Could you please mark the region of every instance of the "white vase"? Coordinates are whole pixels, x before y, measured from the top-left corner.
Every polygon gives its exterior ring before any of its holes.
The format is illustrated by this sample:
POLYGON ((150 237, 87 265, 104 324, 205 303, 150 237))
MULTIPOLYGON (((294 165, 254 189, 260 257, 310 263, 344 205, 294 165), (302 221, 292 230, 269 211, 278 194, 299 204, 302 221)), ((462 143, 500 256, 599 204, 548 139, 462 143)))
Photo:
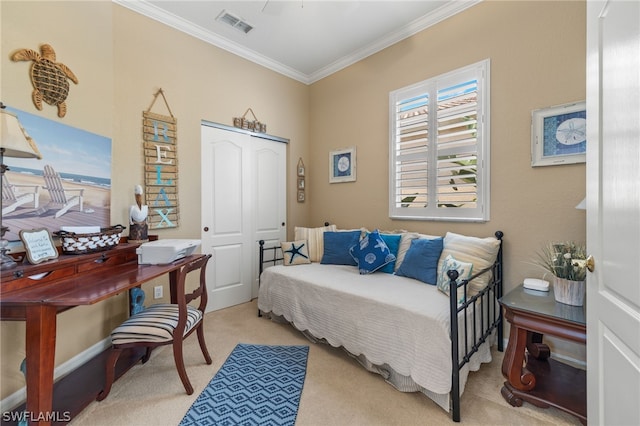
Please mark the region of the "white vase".
POLYGON ((585 281, 576 281, 555 277, 554 286, 554 290, 555 300, 558 302, 574 306, 583 306, 585 293, 585 281))

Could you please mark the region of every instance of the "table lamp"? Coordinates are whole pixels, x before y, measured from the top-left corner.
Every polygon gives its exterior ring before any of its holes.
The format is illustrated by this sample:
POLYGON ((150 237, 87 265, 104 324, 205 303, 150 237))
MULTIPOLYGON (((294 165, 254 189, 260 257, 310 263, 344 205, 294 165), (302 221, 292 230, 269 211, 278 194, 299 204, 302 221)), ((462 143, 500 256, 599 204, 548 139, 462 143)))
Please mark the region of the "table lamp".
MULTIPOLYGON (((41 159, 42 157, 34 141, 29 136, 20 124, 17 116, 7 111, 5 105, 0 102, 0 161, 2 180, 0 204, 0 210, 2 210, 2 204, 4 197, 4 180, 5 171, 9 169, 4 163, 4 157, 27 158, 36 158, 41 159)), ((8 243, 3 237, 8 229, 2 224, 3 214, 0 218, 0 270, 9 269, 18 265, 10 256, 6 255, 8 243)))

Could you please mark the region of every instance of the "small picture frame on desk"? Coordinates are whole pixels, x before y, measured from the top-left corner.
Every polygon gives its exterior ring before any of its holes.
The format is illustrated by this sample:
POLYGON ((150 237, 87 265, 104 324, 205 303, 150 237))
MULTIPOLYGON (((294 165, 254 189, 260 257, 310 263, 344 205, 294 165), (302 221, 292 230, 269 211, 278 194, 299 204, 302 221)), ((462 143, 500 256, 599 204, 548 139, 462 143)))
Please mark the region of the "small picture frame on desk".
POLYGON ((24 245, 27 259, 30 264, 38 264, 48 260, 57 259, 59 254, 54 244, 52 237, 48 229, 44 228, 29 230, 21 230, 19 233, 20 238, 24 245))

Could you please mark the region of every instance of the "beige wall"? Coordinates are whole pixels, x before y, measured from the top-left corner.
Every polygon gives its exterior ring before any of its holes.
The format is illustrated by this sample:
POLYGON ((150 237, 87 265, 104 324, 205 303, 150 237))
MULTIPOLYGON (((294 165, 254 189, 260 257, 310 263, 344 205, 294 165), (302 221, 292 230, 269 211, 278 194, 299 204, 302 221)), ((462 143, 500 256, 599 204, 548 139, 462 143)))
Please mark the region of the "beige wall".
POLYGON ((531 168, 530 163, 530 123, 532 110, 585 99, 586 8, 584 2, 506 2, 488 1, 475 6, 316 83, 311 86, 311 177, 307 196, 312 206, 310 222, 320 224, 326 220, 345 228, 363 226, 373 229, 406 229, 441 235, 449 231, 487 237, 499 229, 505 233, 505 288, 507 292, 521 283, 524 277, 541 275, 539 270, 529 264, 542 244, 549 240, 586 240, 586 213, 574 208, 585 195, 585 164, 531 168), (485 223, 469 223, 391 220, 388 215, 389 92, 408 85, 481 60, 491 59, 491 220, 485 223), (357 181, 352 183, 328 184, 328 151, 347 146, 357 146, 357 181))
MULTIPOLYGON (((111 220, 112 224, 128 222, 128 208, 133 202, 133 185, 143 182, 141 126, 142 112, 150 107, 157 89, 163 88, 172 112, 178 121, 179 192, 181 214, 179 228, 157 232, 161 238, 200 238, 200 123, 202 119, 232 125, 232 117, 241 115, 251 106, 261 121, 268 124, 268 133, 290 139, 288 147, 288 215, 290 223, 305 223, 309 203, 297 204, 295 197, 295 169, 299 157, 308 158, 308 86, 271 71, 107 1, 77 2, 21 2, 4 0, 0 3, 1 35, 1 71, 0 80, 1 100, 7 105, 98 134, 112 138, 112 171, 111 220), (52 44, 57 54, 57 60, 69 66, 79 79, 79 85, 72 85, 67 101, 68 111, 63 120, 57 117, 55 108, 45 104, 42 111, 37 111, 31 100, 32 88, 28 72, 30 64, 11 62, 10 54, 20 48, 38 49, 42 43, 52 44)), ((100 341, 125 317, 126 301, 123 295, 92 306, 73 309, 58 316, 57 366, 100 341)), ((24 355, 24 322, 2 322, 0 326, 1 360, 0 398, 4 398, 25 385, 19 367, 24 355)), ((153 112, 168 114, 160 98, 154 105, 153 112)), ((145 290, 158 283, 147 283, 145 290)))
MULTIPOLYGON (((18 48, 37 49, 43 42, 53 45, 60 61, 69 66, 80 79, 71 89, 64 123, 106 136, 113 139, 112 223, 125 223, 134 185, 142 182, 141 113, 150 106, 155 92, 161 87, 178 122, 179 188, 181 211, 181 227, 159 233, 161 238, 198 238, 200 234, 200 119, 228 124, 250 106, 267 125, 269 133, 291 139, 288 149, 288 208, 289 236, 294 225, 316 226, 328 219, 340 227, 399 228, 442 234, 448 230, 484 237, 499 229, 506 233, 505 273, 507 290, 517 286, 525 276, 540 276, 538 270, 527 264, 536 249, 546 240, 585 239, 585 213, 573 208, 585 195, 584 165, 530 168, 530 110, 585 99, 585 6, 583 2, 485 2, 308 87, 107 1, 87 2, 17 2, 3 0, 0 4, 1 43, 0 98, 7 105, 56 120, 55 108, 46 105, 40 113, 33 107, 26 63, 12 63, 8 56, 18 48), (388 95, 389 91, 486 58, 491 60, 491 220, 483 224, 393 221, 388 218, 388 95), (328 151, 348 146, 357 146, 357 183, 328 184, 328 151), (300 156, 307 167, 307 202, 298 205, 295 198, 295 167, 300 156)), ((77 308, 58 316, 57 365, 103 339, 124 314, 124 298, 115 298, 94 306, 77 308)), ((0 325, 1 399, 25 385, 18 368, 24 356, 24 323, 4 322, 0 325)), ((162 101, 157 101, 153 110, 162 114, 162 101)))

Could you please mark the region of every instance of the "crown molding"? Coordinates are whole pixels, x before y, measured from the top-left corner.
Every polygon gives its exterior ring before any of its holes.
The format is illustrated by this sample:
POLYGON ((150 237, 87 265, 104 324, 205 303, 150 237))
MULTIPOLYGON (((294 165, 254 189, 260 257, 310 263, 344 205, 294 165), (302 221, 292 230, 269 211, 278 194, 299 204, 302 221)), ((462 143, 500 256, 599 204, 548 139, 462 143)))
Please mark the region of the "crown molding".
POLYGON ((223 37, 156 7, 144 0, 112 0, 112 2, 192 36, 266 68, 308 85, 320 80, 413 35, 481 2, 483 0, 469 0, 451 1, 431 13, 413 21, 399 30, 391 33, 364 48, 344 57, 309 75, 305 74, 223 37))

